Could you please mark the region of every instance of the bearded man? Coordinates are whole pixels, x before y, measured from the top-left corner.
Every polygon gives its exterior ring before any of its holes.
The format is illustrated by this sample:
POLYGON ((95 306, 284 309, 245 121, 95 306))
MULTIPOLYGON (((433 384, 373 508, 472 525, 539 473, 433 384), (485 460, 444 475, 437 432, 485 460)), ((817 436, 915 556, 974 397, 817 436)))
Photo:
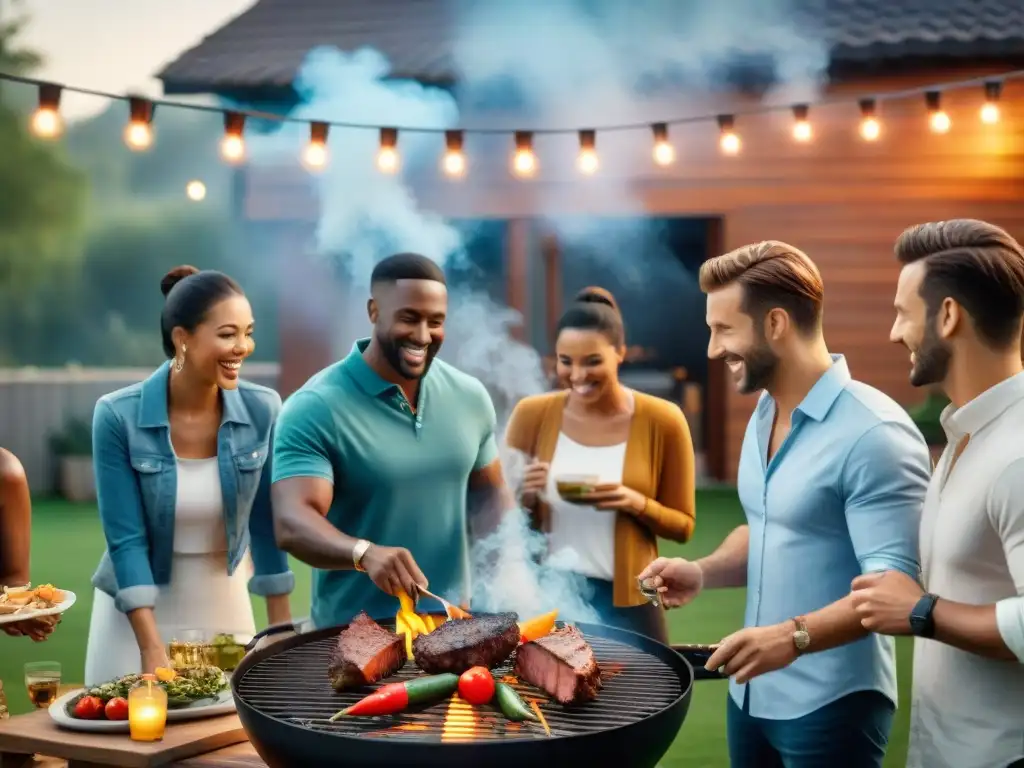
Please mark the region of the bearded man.
POLYGON ((421 255, 404 253, 384 259, 373 269, 368 310, 373 336, 356 342, 349 356, 315 375, 286 401, 277 423, 273 447, 272 494, 278 546, 314 568, 312 619, 317 628, 344 624, 363 609, 376 619, 395 614, 399 604, 393 596, 401 590, 412 596, 431 579, 434 592, 460 604, 470 596, 467 490, 491 513, 512 507, 514 501, 503 480, 496 441, 496 413, 489 395, 480 381, 435 358, 443 342, 448 296, 444 273, 436 263, 421 255))
POLYGON ((745 628, 724 639, 706 665, 729 675, 728 738, 732 768, 881 767, 897 700, 894 640, 866 631, 850 597, 850 581, 861 574, 892 571, 918 577, 918 526, 931 466, 925 441, 903 408, 880 391, 853 379, 844 356, 829 354, 822 331, 824 287, 816 265, 795 246, 767 240, 706 261, 700 272, 701 287, 708 295, 706 314, 711 333, 708 357, 724 359, 741 394, 761 393, 742 443, 737 486, 748 523, 734 530, 713 554, 696 561, 658 559, 640 575, 663 594, 666 607, 686 604, 704 588, 746 587, 745 628))

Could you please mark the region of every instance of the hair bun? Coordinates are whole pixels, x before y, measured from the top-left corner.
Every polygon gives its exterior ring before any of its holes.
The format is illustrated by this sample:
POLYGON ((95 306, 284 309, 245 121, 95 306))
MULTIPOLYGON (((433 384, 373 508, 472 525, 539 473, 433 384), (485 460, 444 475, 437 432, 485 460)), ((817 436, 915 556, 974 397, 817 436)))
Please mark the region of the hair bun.
POLYGON ((175 285, 183 279, 192 275, 197 274, 200 270, 193 266, 189 265, 181 265, 169 270, 161 280, 160 287, 165 298, 175 285))
POLYGON ((609 307, 617 313, 621 312, 619 307, 611 292, 606 289, 596 286, 591 286, 582 289, 576 295, 574 301, 582 303, 588 303, 603 304, 609 307))

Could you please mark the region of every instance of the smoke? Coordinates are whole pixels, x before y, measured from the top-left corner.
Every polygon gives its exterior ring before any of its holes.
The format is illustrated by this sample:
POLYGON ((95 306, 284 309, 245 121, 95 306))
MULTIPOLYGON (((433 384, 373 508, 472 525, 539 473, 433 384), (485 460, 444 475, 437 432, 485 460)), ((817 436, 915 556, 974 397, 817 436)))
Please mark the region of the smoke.
MULTIPOLYGON (((388 81, 389 63, 375 50, 345 53, 321 47, 308 53, 296 86, 303 103, 292 113, 296 118, 442 129, 489 118, 509 127, 595 127, 615 123, 641 123, 708 111, 687 103, 686 93, 718 89, 726 80, 753 71, 774 76, 765 98, 809 98, 822 80, 828 53, 814 34, 794 21, 787 0, 723 0, 714 4, 648 0, 640 4, 608 0, 545 2, 460 2, 454 30, 454 60, 460 76, 458 95, 414 83, 388 81)), ((349 292, 340 298, 336 316, 322 319, 325 325, 339 328, 338 349, 346 352, 354 336, 366 335, 365 303, 370 273, 377 260, 402 249, 422 253, 450 268, 467 264, 465 233, 431 211, 430 201, 418 200, 403 178, 438 174, 439 136, 405 131, 398 138, 403 173, 385 176, 374 167, 378 138, 375 131, 334 129, 330 135, 330 167, 316 177, 321 213, 316 232, 316 250, 344 273, 349 292)), ((547 216, 566 193, 564 185, 533 184, 537 215, 559 234, 565 247, 580 246, 593 262, 613 267, 619 283, 659 282, 658 257, 667 253, 660 230, 648 221, 633 188, 637 169, 650 165, 650 132, 598 133, 600 175, 576 182, 571 191, 578 210, 613 210, 619 220, 547 216)), ((475 602, 486 609, 511 608, 527 615, 558 607, 565 617, 594 620, 581 580, 567 571, 569 563, 538 562, 544 539, 529 531, 525 514, 513 514, 473 552, 475 602)), ((492 394, 502 425, 519 398, 548 389, 537 352, 510 337, 519 317, 479 289, 453 290, 443 358, 480 379, 492 394)), ((507 166, 511 137, 479 137, 469 175, 460 184, 509 185, 507 166)), ((276 166, 291 163, 308 137, 306 125, 293 124, 249 140, 252 163, 276 166)), ((574 169, 576 136, 538 136, 541 178, 579 179, 574 169)), ((505 473, 514 486, 520 479, 524 457, 506 456, 505 473)), ((692 281, 681 289, 680 302, 701 302, 701 295, 692 281)))

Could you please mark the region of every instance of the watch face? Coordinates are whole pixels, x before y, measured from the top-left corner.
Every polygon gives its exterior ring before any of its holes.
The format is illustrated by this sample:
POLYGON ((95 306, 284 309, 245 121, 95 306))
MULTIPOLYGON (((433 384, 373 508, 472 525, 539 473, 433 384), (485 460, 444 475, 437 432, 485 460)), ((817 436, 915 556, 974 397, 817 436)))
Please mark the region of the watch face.
POLYGON ((799 650, 804 650, 809 646, 810 640, 809 634, 805 631, 796 631, 793 636, 794 643, 799 650))

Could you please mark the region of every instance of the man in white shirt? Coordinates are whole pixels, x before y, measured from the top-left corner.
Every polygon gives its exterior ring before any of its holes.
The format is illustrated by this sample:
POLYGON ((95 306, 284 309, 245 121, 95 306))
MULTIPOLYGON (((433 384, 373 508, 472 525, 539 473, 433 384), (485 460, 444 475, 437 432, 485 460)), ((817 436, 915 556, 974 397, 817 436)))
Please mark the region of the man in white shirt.
POLYGON ((908 768, 1000 768, 1024 765, 1024 376, 1021 359, 1022 319, 1024 315, 1024 248, 1005 231, 989 223, 973 220, 954 220, 911 227, 898 238, 894 252, 903 266, 898 283, 891 340, 911 350, 911 383, 917 386, 939 385, 951 401, 940 417, 948 442, 932 476, 923 511, 920 534, 923 590, 912 578, 895 571, 859 576, 853 583, 853 598, 865 628, 887 635, 915 635, 912 705, 908 768))

